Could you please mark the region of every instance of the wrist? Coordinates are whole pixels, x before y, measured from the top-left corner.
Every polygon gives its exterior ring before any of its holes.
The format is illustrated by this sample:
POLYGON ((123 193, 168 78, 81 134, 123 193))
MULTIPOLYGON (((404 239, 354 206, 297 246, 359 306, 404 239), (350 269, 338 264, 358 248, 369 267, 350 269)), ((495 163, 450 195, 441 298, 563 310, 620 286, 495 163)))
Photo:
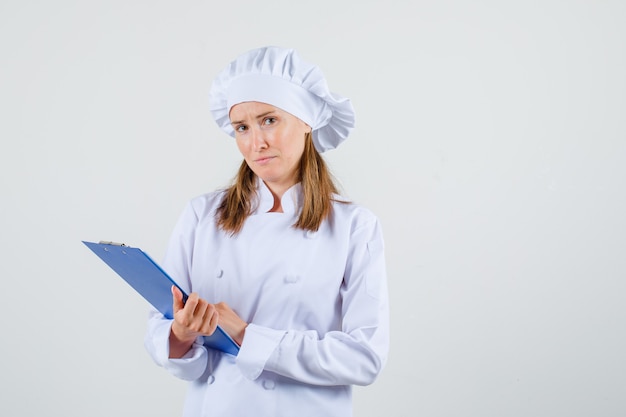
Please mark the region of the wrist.
POLYGON ((245 331, 248 325, 249 324, 244 322, 244 326, 239 330, 233 339, 240 347, 242 345, 245 334, 245 331))
POLYGON ((175 330, 173 325, 170 331, 169 340, 169 358, 179 358, 185 355, 191 348, 193 344, 196 339, 196 335, 191 335, 184 337, 179 336, 175 330))

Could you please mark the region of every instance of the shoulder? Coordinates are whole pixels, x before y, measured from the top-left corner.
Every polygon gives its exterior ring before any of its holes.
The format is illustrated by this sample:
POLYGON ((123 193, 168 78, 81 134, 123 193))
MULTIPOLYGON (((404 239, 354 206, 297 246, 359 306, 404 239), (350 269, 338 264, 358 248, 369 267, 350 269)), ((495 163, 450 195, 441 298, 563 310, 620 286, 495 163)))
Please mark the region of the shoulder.
POLYGON ((207 193, 196 196, 189 200, 184 211, 184 212, 187 217, 194 217, 198 220, 205 218, 208 216, 213 216, 221 203, 226 190, 217 190, 212 192, 207 193))
POLYGON ((376 214, 368 208, 360 204, 349 201, 340 196, 335 196, 333 203, 333 221, 338 224, 343 224, 353 230, 359 229, 363 227, 377 227, 379 220, 376 214))

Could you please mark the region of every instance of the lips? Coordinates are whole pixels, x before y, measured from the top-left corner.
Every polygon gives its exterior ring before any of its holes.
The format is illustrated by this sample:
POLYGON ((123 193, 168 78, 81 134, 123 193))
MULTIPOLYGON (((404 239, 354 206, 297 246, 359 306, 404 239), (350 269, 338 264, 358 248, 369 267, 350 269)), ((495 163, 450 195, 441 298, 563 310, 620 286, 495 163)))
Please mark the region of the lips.
POLYGON ((273 159, 276 157, 272 156, 266 156, 268 157, 264 157, 256 159, 255 162, 262 165, 268 163, 273 159))

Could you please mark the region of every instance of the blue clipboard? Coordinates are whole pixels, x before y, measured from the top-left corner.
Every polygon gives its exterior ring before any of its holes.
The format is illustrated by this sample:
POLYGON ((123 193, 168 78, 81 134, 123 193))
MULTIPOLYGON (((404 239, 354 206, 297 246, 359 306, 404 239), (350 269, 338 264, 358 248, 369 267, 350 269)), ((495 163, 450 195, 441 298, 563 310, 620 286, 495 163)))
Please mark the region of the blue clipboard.
MULTIPOLYGON (((145 299, 168 319, 173 319, 173 311, 171 290, 172 284, 180 289, 183 294, 183 298, 185 302, 188 296, 178 284, 148 255, 140 249, 113 242, 101 242, 97 243, 84 241, 82 242, 110 267, 145 299)), ((211 336, 205 336, 204 346, 237 356, 239 350, 239 345, 219 326, 211 336)))

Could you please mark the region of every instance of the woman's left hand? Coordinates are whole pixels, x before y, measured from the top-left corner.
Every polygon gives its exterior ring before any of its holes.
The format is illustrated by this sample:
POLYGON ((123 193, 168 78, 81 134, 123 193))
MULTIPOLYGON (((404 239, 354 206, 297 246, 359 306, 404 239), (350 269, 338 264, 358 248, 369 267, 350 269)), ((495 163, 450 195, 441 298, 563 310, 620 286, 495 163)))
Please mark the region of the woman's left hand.
POLYGON ((248 324, 243 320, 224 302, 221 302, 214 305, 219 315, 219 319, 218 323, 227 334, 231 336, 238 345, 242 344, 246 328, 248 324))

